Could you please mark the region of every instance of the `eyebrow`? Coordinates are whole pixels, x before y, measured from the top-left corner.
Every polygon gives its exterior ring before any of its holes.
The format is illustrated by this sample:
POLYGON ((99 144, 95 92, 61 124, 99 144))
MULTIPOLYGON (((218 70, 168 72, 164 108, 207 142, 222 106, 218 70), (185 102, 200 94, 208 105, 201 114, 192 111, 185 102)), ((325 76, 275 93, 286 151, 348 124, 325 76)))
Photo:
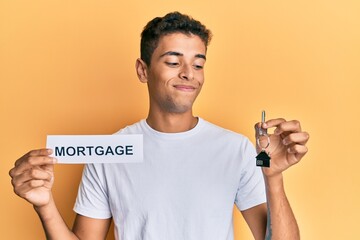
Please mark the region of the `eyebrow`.
MULTIPOLYGON (((165 56, 184 56, 184 54, 177 52, 173 51, 170 51, 166 52, 159 57, 161 58, 165 56)), ((206 56, 203 54, 196 54, 195 57, 197 58, 201 58, 205 60, 206 60, 206 56)))

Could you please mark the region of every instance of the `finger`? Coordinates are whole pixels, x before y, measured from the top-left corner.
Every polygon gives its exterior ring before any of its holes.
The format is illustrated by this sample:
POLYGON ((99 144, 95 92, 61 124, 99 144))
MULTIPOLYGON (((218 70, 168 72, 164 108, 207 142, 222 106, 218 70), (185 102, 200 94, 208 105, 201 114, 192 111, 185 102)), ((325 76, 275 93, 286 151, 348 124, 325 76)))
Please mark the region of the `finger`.
POLYGON ((53 153, 52 149, 49 149, 45 148, 43 149, 39 149, 33 150, 29 152, 29 156, 47 156, 52 154, 53 153))
POLYGON ((262 127, 266 129, 278 126, 279 125, 282 123, 286 122, 286 120, 282 118, 278 118, 276 119, 271 119, 262 124, 262 127))
POLYGON ((50 173, 53 173, 54 171, 54 164, 46 164, 48 165, 44 165, 40 166, 41 168, 42 169, 50 173))
POLYGON ((275 130, 274 133, 274 134, 279 135, 284 133, 285 132, 301 132, 301 127, 300 122, 296 120, 291 120, 293 121, 289 121, 283 122, 277 125, 275 130))
POLYGON ((304 145, 295 144, 297 145, 289 146, 287 149, 288 152, 294 154, 298 162, 308 151, 308 148, 304 145))
POLYGON ((302 145, 306 144, 309 138, 309 134, 306 132, 303 132, 299 133, 292 133, 285 137, 282 141, 284 145, 290 145, 295 143, 296 144, 302 144, 302 145))
POLYGON ((29 157, 42 156, 48 156, 52 154, 53 153, 52 149, 35 149, 37 150, 32 150, 27 153, 20 158, 15 162, 15 166, 16 166, 20 165, 23 161, 29 157))
POLYGON ((12 185, 16 188, 27 182, 31 180, 38 180, 51 181, 53 177, 53 173, 43 170, 40 168, 35 168, 27 171, 13 178, 12 179, 12 185))
POLYGON ((35 157, 29 157, 25 159, 24 159, 22 163, 16 166, 12 169, 11 169, 9 173, 11 177, 17 176, 18 175, 28 170, 38 166, 51 165, 55 164, 57 161, 57 159, 52 157, 46 156, 39 156, 35 157))
POLYGON ((21 197, 25 197, 26 193, 27 193, 32 190, 36 188, 43 187, 47 187, 46 182, 47 181, 41 180, 32 180, 28 181, 16 188, 14 188, 14 192, 21 197))
POLYGON ((260 135, 261 127, 261 123, 259 122, 254 125, 255 132, 255 136, 256 138, 260 135))

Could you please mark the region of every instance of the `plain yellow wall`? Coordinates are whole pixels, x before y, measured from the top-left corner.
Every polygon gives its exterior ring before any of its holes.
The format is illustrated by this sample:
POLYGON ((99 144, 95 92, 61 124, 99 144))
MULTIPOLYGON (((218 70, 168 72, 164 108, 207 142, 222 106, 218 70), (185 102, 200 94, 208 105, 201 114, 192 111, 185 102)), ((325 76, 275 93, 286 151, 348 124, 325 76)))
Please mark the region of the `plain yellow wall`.
MULTIPOLYGON (((126 125, 146 117, 148 104, 146 86, 138 83, 133 65, 139 54, 139 35, 145 23, 154 17, 176 10, 189 14, 205 23, 215 34, 209 49, 206 70, 206 83, 195 107, 195 113, 210 121, 253 138, 253 124, 259 120, 261 110, 266 108, 268 118, 279 117, 301 120, 304 129, 312 135, 309 144, 310 151, 300 164, 287 171, 285 175, 287 193, 299 223, 303 239, 360 239, 359 227, 360 203, 359 151, 360 85, 360 3, 356 0, 251 1, 233 0, 218 1, 202 0, 195 1, 185 0, 176 2, 163 0, 141 1, 15 1, 0 0, 0 184, 0 239, 44 239, 41 225, 31 206, 13 193, 8 172, 15 160, 30 149, 45 147, 46 134, 111 134, 126 125)), ((68 224, 72 225, 74 215, 72 208, 81 174, 82 165, 57 165, 54 194, 60 210, 68 224)), ((251 239, 250 233, 236 209, 234 215, 236 239, 251 239)))

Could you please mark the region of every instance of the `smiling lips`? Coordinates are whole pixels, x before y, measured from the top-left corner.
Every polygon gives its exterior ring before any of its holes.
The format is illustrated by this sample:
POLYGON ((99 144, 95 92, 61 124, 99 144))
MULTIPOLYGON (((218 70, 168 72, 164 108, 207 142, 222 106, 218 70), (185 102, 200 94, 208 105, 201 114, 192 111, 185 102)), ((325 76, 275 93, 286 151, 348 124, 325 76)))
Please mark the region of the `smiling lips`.
POLYGON ((195 90, 196 88, 192 86, 186 85, 174 85, 174 89, 175 88, 178 90, 187 92, 191 92, 195 90))

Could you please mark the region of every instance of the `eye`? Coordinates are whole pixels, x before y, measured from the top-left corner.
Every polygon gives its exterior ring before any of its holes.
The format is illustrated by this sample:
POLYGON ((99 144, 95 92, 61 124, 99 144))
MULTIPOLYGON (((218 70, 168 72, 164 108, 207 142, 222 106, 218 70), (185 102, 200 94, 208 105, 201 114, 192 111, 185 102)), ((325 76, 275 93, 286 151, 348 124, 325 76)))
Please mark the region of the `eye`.
POLYGON ((165 64, 171 67, 176 67, 180 64, 177 62, 165 62, 165 64))
POLYGON ((195 64, 194 67, 195 69, 200 70, 204 68, 204 66, 195 64))

